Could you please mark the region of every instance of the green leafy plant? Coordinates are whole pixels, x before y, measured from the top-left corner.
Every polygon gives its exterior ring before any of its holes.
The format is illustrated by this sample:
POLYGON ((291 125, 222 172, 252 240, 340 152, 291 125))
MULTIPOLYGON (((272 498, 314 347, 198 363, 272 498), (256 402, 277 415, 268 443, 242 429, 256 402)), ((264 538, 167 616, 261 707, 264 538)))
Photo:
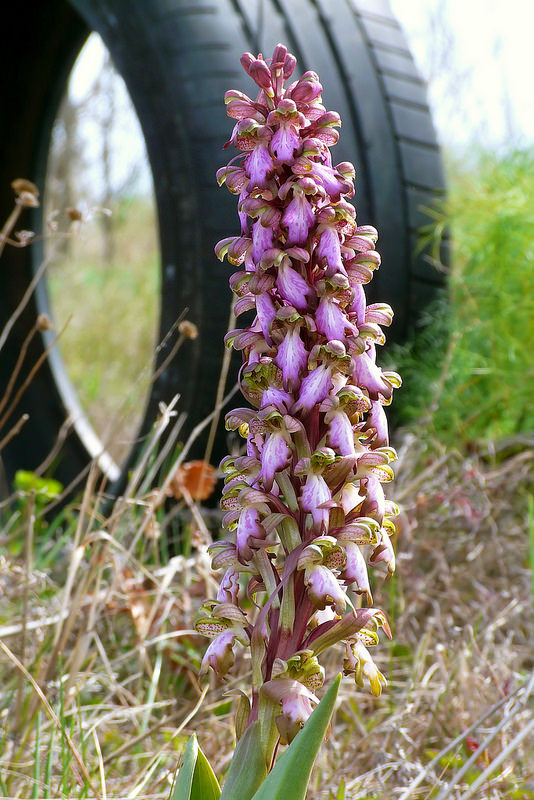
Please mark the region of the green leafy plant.
POLYGON ((448 230, 451 238, 452 252, 448 295, 443 294, 433 307, 424 312, 411 344, 390 349, 389 357, 402 372, 410 390, 400 396, 395 408, 396 416, 404 423, 427 421, 432 431, 446 444, 465 446, 472 442, 532 432, 534 428, 532 389, 534 377, 531 354, 534 343, 534 254, 532 197, 534 190, 534 158, 530 150, 503 153, 481 153, 468 164, 452 164, 450 168, 450 190, 447 200, 440 208, 429 210, 433 220, 421 234, 439 244, 442 232, 448 230))

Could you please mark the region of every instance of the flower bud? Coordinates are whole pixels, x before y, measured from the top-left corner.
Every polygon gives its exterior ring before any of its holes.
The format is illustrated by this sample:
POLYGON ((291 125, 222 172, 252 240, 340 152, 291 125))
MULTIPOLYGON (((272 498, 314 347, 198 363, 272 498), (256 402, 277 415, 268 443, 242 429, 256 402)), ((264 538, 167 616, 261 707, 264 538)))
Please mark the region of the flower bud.
POLYGON ((38 315, 36 323, 36 327, 38 331, 43 332, 52 329, 53 325, 49 317, 46 314, 42 313, 38 315))
POLYGON ((38 206, 39 191, 38 187, 32 182, 26 179, 21 178, 17 178, 12 181, 11 186, 17 195, 31 195, 38 206))
POLYGON ((178 326, 179 333, 188 339, 196 339, 198 336, 198 329, 196 325, 192 322, 188 320, 183 320, 178 326))

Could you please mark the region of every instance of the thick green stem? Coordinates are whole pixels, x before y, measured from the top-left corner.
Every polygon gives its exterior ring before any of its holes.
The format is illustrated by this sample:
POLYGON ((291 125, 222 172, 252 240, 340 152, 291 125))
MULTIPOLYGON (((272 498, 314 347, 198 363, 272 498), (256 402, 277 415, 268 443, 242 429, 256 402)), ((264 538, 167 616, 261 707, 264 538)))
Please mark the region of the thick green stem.
POLYGON ((298 504, 296 494, 288 470, 284 470, 276 473, 276 481, 284 497, 285 503, 290 510, 290 511, 294 512, 298 510, 298 504))

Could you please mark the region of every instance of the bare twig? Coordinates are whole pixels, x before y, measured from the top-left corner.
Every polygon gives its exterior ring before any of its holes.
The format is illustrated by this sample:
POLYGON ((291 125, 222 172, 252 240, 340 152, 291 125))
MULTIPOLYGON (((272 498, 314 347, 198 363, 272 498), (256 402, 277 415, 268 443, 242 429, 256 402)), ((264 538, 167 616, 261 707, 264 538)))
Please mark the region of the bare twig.
POLYGON ((38 329, 37 323, 35 323, 27 334, 21 347, 15 364, 12 371, 4 393, 0 401, 0 413, 2 412, 6 405, 12 392, 16 380, 19 374, 27 352, 30 343, 34 335, 38 329))
MULTIPOLYGON (((14 437, 17 436, 22 428, 30 418, 29 414, 24 413, 15 424, 0 441, 0 453, 14 437)), ((9 499, 9 504, 11 501, 9 499)))
POLYGON ((47 257, 40 264, 16 308, 11 315, 9 319, 6 323, 0 335, 0 350, 2 349, 15 323, 22 313, 27 305, 37 285, 55 256, 59 245, 59 241, 47 257))
MULTIPOLYGON (((491 762, 471 785, 467 791, 461 796, 460 800, 469 800, 477 789, 485 783, 493 772, 512 754, 516 752, 519 744, 534 730, 534 719, 532 719, 528 725, 514 737, 514 738, 491 762)), ((470 760, 474 757, 479 753, 474 753, 470 760)), ((439 797, 446 797, 442 793, 439 797)))
POLYGON ((73 316, 71 316, 57 335, 53 339, 49 346, 48 345, 32 367, 28 375, 18 390, 9 406, 0 420, 0 429, 3 427, 36 374, 61 336, 64 332, 69 324, 73 316))
POLYGON ((8 240, 9 235, 14 227, 24 207, 22 203, 16 203, 0 232, 0 257, 8 240))
MULTIPOLYGON (((213 418, 210 428, 203 460, 209 464, 211 457, 214 443, 219 423, 220 415, 224 393, 232 356, 232 349, 225 347, 217 389, 215 404, 220 410, 213 418)), ((227 327, 227 332, 233 327, 236 318, 234 313, 235 299, 232 300, 227 327)))

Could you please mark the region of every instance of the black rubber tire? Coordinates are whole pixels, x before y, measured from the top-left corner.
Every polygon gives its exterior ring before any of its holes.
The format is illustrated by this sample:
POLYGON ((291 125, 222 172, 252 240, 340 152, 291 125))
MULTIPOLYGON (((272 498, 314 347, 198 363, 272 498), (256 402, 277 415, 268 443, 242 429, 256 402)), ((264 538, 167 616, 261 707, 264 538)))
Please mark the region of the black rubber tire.
MULTIPOLYGON (((201 334, 155 382, 147 407, 143 430, 154 420, 159 401, 168 402, 176 392, 181 394, 181 408, 189 412, 189 428, 212 410, 229 308, 228 265, 219 263, 212 252, 216 241, 237 231, 235 199, 215 185, 215 170, 229 158, 220 148, 232 129, 222 101, 224 90, 236 87, 248 92, 254 89, 240 68, 239 57, 245 49, 269 55, 275 43, 282 40, 297 57, 300 70, 315 69, 322 79, 326 107, 342 114, 343 126, 334 159, 356 163, 357 177, 358 220, 378 227, 383 265, 371 286, 370 300, 388 300, 395 309, 395 322, 388 338, 401 341, 441 280, 414 251, 414 232, 424 220, 419 209, 444 191, 443 170, 422 81, 417 73, 402 32, 385 0, 150 0, 47 0, 35 0, 4 12, 4 30, 23 31, 23 41, 13 40, 14 53, 4 47, 2 77, 10 76, 2 94, 9 118, 0 127, 1 152, 0 211, 4 219, 10 210, 9 183, 14 177, 27 177, 43 187, 52 123, 72 64, 90 30, 99 32, 128 88, 143 129, 155 184, 160 231, 162 275, 161 334, 166 333, 184 306, 201 334)), ((45 364, 23 396, 17 413, 29 412, 30 420, 2 453, 8 480, 17 468, 34 469, 47 455, 67 414, 69 388, 61 389, 57 361, 45 364)), ((6 249, 0 274, 0 322, 6 322, 17 305, 41 256, 38 245, 26 250, 6 249)), ((87 464, 91 447, 82 423, 68 436, 54 474, 66 482, 87 464)), ((43 304, 46 292, 41 288, 40 301, 31 302, 14 329, 0 359, 0 384, 5 386, 25 335, 43 304)), ((43 342, 35 340, 29 357, 35 360, 42 351, 43 342)))

